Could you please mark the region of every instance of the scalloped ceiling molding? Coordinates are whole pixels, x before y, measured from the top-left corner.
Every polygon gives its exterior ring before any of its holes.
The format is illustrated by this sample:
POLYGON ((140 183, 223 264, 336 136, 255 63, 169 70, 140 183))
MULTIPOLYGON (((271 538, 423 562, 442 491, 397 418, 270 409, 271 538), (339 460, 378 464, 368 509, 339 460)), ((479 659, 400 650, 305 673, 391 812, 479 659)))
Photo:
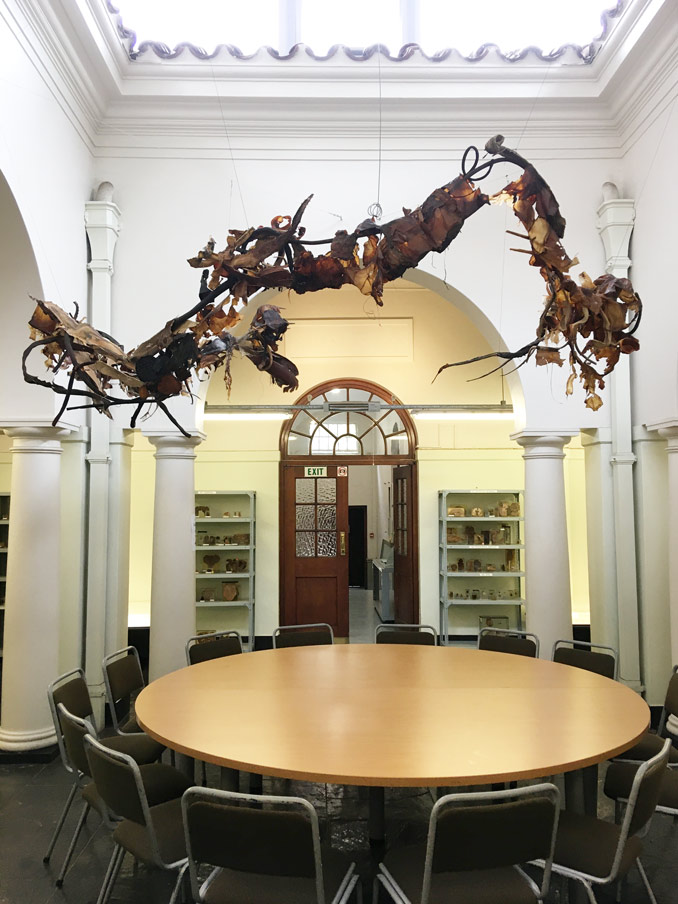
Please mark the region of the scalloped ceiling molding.
POLYGON ((601 12, 601 33, 586 45, 565 44, 548 53, 534 45, 504 54, 496 44, 484 43, 469 55, 464 55, 455 48, 447 48, 431 55, 426 54, 417 43, 408 43, 402 46, 395 55, 391 54, 386 46, 377 43, 362 49, 354 49, 342 44, 333 45, 325 55, 316 55, 310 47, 301 43, 295 44, 286 54, 268 46, 261 48, 252 54, 245 54, 236 46, 229 44, 218 44, 213 52, 209 52, 188 42, 179 43, 172 48, 160 42, 144 41, 137 46, 137 34, 125 25, 120 11, 111 0, 106 0, 108 10, 114 16, 118 33, 131 60, 135 60, 150 51, 163 60, 177 59, 186 51, 199 60, 213 60, 224 52, 237 60, 245 61, 254 59, 262 49, 275 61, 289 61, 303 53, 315 61, 324 62, 342 54, 351 61, 362 62, 369 60, 376 52, 392 62, 403 62, 410 59, 416 54, 431 63, 439 63, 454 57, 469 63, 479 62, 491 54, 509 63, 519 62, 531 56, 543 62, 558 62, 570 51, 580 63, 591 64, 610 33, 614 19, 620 18, 628 5, 628 0, 618 0, 614 6, 601 12))

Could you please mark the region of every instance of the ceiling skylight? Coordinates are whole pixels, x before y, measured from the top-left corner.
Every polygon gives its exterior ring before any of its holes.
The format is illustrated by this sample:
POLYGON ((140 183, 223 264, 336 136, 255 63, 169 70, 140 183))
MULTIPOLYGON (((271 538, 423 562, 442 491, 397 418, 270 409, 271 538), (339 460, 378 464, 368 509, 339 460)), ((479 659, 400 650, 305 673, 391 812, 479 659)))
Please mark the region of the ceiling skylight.
POLYGON ((453 47, 470 60, 482 55, 485 44, 496 45, 503 56, 512 59, 531 47, 545 58, 553 57, 566 44, 586 49, 581 59, 591 59, 591 46, 608 32, 613 18, 618 17, 629 0, 562 0, 484 0, 480 7, 461 0, 343 0, 339 5, 328 0, 249 0, 245 3, 228 0, 118 0, 117 9, 107 0, 110 11, 119 14, 119 23, 125 36, 132 39, 130 50, 137 51, 149 45, 162 55, 182 44, 203 49, 203 55, 212 55, 221 44, 236 48, 244 55, 254 54, 259 47, 269 47, 285 56, 296 43, 304 43, 317 56, 326 55, 332 46, 341 45, 360 51, 380 42, 394 58, 405 44, 418 44, 426 55, 435 56, 453 47))

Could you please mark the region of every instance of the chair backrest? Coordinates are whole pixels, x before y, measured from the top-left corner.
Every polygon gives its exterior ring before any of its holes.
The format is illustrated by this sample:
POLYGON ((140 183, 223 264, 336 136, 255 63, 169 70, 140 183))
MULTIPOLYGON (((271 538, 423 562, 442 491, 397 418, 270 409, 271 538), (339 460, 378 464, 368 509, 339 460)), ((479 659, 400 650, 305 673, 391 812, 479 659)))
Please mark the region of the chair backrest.
POLYGON ((57 705, 57 717, 62 733, 66 756, 70 766, 87 779, 92 778, 83 739, 88 735, 96 736, 96 732, 91 722, 72 713, 60 701, 57 705))
POLYGON ((95 728, 91 701, 83 670, 77 667, 61 675, 49 684, 47 691, 48 701, 55 729, 59 751, 63 764, 68 771, 72 771, 72 766, 66 751, 63 736, 63 731, 57 708, 59 703, 63 704, 68 712, 83 719, 87 719, 95 728))
POLYGON ((258 795, 198 787, 191 787, 183 794, 182 801, 186 846, 194 901, 202 901, 199 890, 198 865, 206 865, 236 870, 240 873, 315 879, 317 904, 325 904, 318 819, 314 807, 303 798, 258 795))
POLYGON ((196 635, 188 639, 186 646, 186 655, 188 666, 209 660, 242 653, 243 649, 241 636, 239 632, 234 630, 228 630, 202 635, 196 635))
POLYGON ((105 689, 114 729, 118 732, 120 725, 121 710, 129 711, 133 697, 144 687, 144 680, 138 652, 134 646, 127 646, 104 657, 102 665, 105 689))
POLYGON ((561 663, 596 673, 614 680, 617 676, 617 652, 613 647, 581 641, 555 640, 552 652, 552 661, 561 663))
POLYGON ((332 644, 334 643, 333 631, 330 625, 326 623, 312 623, 312 624, 280 626, 272 634, 273 648, 281 648, 298 646, 332 644))
POLYGON ((454 794, 440 798, 433 807, 430 817, 421 900, 421 904, 428 904, 432 875, 441 872, 460 872, 520 865, 536 859, 545 861, 541 889, 521 871, 526 883, 540 900, 545 896, 549 885, 558 820, 560 796, 555 784, 543 783, 518 789, 454 794))
POLYGON ((402 644, 437 645, 437 632, 435 628, 429 625, 421 624, 378 624, 375 629, 375 644, 402 644))
POLYGON ((671 747, 671 739, 667 737, 662 748, 656 755, 639 766, 634 778, 622 824, 617 847, 609 878, 611 882, 618 875, 627 840, 631 836, 640 834, 648 825, 657 807, 671 747))
POLYGON ((89 772, 95 783, 98 793, 111 812, 122 818, 147 827, 152 826, 148 803, 139 768, 131 756, 104 746, 91 735, 86 734, 83 741, 89 765, 89 772))
POLYGON ((668 685, 664 703, 661 714, 658 730, 658 735, 664 735, 666 728, 667 719, 670 715, 678 717, 678 665, 673 665, 672 674, 668 685))
POLYGON ((495 628, 484 628, 479 631, 478 642, 478 649, 537 658, 539 654, 539 639, 535 634, 516 630, 495 628))

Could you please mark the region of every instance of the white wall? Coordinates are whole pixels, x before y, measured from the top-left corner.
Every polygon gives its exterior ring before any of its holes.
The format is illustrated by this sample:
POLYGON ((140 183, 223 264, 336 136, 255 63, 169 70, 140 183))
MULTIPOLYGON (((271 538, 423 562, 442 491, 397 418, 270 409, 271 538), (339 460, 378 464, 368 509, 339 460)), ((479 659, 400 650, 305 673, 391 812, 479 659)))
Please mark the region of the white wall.
MULTIPOLYGON (((0 171, 8 186, 0 186, 0 240, 3 281, 0 292, 3 333, 0 358, 0 422, 13 418, 42 417, 51 420, 59 403, 50 391, 25 385, 21 377, 18 352, 28 345, 29 335, 27 323, 35 306, 27 294, 41 295, 71 311, 76 300, 84 312, 87 302, 86 240, 83 221, 83 205, 92 192, 90 144, 73 116, 58 76, 51 69, 48 52, 38 59, 27 54, 26 35, 21 29, 22 17, 10 2, 13 15, 0 14, 0 83, 0 171), (19 238, 22 229, 13 216, 7 216, 14 198, 25 228, 25 238, 19 238), (26 249, 11 259, 9 254, 20 240, 26 249), (32 264, 29 246, 36 262, 32 264)), ((43 365, 37 354, 37 373, 43 365)))

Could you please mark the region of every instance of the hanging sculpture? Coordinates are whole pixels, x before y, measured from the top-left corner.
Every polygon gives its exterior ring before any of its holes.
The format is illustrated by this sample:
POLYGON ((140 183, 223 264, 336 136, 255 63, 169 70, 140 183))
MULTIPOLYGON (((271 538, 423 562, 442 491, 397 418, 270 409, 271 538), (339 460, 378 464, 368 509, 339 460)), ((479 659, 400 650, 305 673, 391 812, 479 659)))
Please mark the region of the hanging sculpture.
POLYGON ((52 303, 39 300, 30 322, 33 340, 22 357, 24 379, 66 396, 54 424, 67 408, 92 407, 109 416, 112 406, 133 404, 132 428, 145 405, 157 405, 183 433, 164 402, 177 395, 190 395, 190 374, 224 366, 227 388, 231 382, 230 361, 238 349, 286 392, 298 388, 298 369, 276 349, 288 326, 276 305, 259 306, 245 334, 236 337, 233 331, 249 298, 263 289, 286 289, 300 294, 351 284, 381 305, 384 284, 400 277, 432 251, 443 252, 460 231, 465 220, 488 203, 510 202, 526 233, 512 233, 529 242, 529 264, 538 267, 548 289, 534 340, 514 352, 497 352, 442 366, 439 370, 492 357, 500 358, 499 370, 511 361, 564 364, 560 352, 568 349, 571 372, 566 391, 570 394, 576 377, 583 381, 587 406, 595 410, 603 403, 597 391, 622 355, 639 349, 635 335, 643 307, 629 280, 605 275, 593 281, 583 272, 578 285, 568 273, 577 262, 568 257, 561 243, 566 225, 550 187, 528 161, 504 145, 499 135, 485 145, 491 159, 481 162, 476 147, 465 151, 460 176, 432 193, 421 206, 381 226, 369 218, 350 233, 342 229, 331 239, 307 241, 301 219, 312 196, 303 202, 293 217, 274 217, 270 226, 230 232, 225 249, 216 252, 214 239, 187 263, 203 270, 197 305, 167 323, 158 333, 128 353, 113 339, 52 303), (502 159, 524 168, 521 176, 494 195, 485 195, 476 186, 502 159), (68 375, 66 385, 28 373, 27 358, 39 346, 53 375, 64 369, 68 375), (328 253, 314 256, 308 246, 330 245, 328 253), (73 395, 89 399, 83 406, 68 406, 73 395))

